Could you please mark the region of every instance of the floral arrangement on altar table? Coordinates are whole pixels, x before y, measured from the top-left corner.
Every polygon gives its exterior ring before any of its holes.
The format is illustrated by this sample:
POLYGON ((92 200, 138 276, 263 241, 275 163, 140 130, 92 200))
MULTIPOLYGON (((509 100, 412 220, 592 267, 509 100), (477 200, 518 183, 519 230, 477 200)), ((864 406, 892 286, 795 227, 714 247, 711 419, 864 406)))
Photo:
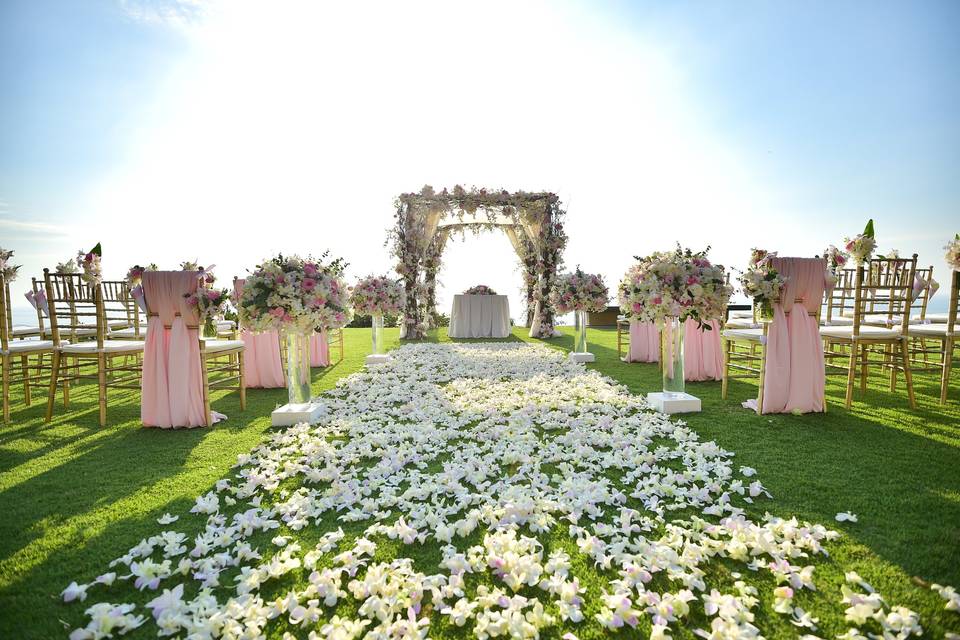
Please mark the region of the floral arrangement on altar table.
POLYGON ((0 273, 5 281, 8 283, 16 280, 21 265, 14 265, 10 264, 10 259, 14 256, 14 251, 0 248, 0 273))
POLYGON ((945 261, 952 270, 956 271, 960 271, 960 234, 955 234, 955 238, 943 247, 946 251, 945 256, 945 261))
POLYGON ((80 250, 75 263, 82 269, 81 279, 88 284, 92 285, 99 284, 102 280, 102 272, 101 259, 102 253, 101 244, 97 243, 94 248, 87 252, 80 250))
POLYGON ((699 253, 679 246, 672 252, 658 252, 643 258, 636 258, 639 262, 627 271, 618 289, 621 310, 629 319, 644 322, 653 322, 661 326, 668 318, 676 317, 682 322, 688 319, 696 320, 701 328, 709 328, 709 321, 723 319, 733 290, 726 282, 726 275, 723 265, 712 265, 706 256, 710 247, 699 253))
POLYGON ((739 279, 743 293, 753 299, 755 306, 760 308, 762 317, 771 318, 773 314, 773 305, 780 301, 781 293, 786 280, 772 265, 771 259, 776 256, 776 252, 769 252, 765 250, 753 248, 751 252, 750 265, 741 275, 739 279))
POLYGON ((392 314, 400 314, 403 310, 405 303, 405 290, 401 283, 384 275, 376 276, 371 275, 359 281, 353 288, 350 298, 350 305, 355 313, 369 316, 392 314))
POLYGON ((860 265, 869 260, 877 246, 874 229, 874 224, 871 218, 865 226, 864 232, 853 237, 844 239, 845 249, 854 260, 856 265, 860 265))
POLYGON ((476 285, 469 288, 464 291, 464 295, 497 295, 493 289, 486 285, 476 285))
POLYGON ((246 280, 238 310, 242 323, 253 331, 285 330, 303 333, 342 327, 350 321, 352 314, 348 303, 349 289, 342 277, 344 264, 340 258, 326 265, 315 259, 279 255, 258 265, 246 280))
POLYGON ((584 273, 579 267, 572 273, 567 273, 559 275, 556 281, 552 295, 554 305, 561 314, 576 311, 600 312, 605 310, 609 297, 609 290, 600 275, 584 273))

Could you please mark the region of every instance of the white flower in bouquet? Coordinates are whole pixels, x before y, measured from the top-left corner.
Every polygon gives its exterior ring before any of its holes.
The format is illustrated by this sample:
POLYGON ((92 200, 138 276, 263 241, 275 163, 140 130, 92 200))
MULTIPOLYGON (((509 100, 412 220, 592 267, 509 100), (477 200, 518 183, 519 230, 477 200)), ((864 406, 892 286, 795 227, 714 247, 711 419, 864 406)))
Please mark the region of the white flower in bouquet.
POLYGON ((859 265, 870 259, 877 246, 874 229, 873 220, 869 219, 863 233, 857 235, 852 238, 845 238, 845 249, 854 259, 855 263, 859 265))
POLYGON ((960 234, 956 234, 954 239, 949 242, 944 248, 946 250, 945 257, 946 263, 955 271, 960 271, 960 234))
POLYGON ((61 263, 57 263, 55 269, 56 273, 65 274, 72 274, 77 272, 78 268, 78 263, 76 259, 72 258, 66 261, 61 263))
POLYGON ((371 315, 398 314, 403 311, 406 297, 403 285, 399 282, 386 276, 375 276, 371 275, 359 281, 352 291, 350 298, 350 304, 354 312, 363 315, 371 315))
POLYGON ((770 259, 777 255, 761 249, 752 249, 750 265, 746 271, 742 273, 739 279, 743 293, 754 300, 754 304, 760 307, 766 317, 772 316, 773 305, 780 301, 781 292, 786 280, 773 266, 770 259))
POLYGON ((82 269, 81 279, 85 282, 92 285, 100 283, 102 280, 101 256, 102 252, 100 242, 95 247, 88 252, 80 250, 75 263, 82 269))
POLYGON ((253 331, 292 330, 306 333, 316 331, 342 327, 350 321, 352 314, 348 303, 349 289, 340 275, 339 260, 328 265, 295 256, 288 257, 278 256, 259 265, 247 279, 239 305, 240 316, 244 324, 253 331))
POLYGON ((552 300, 558 312, 567 313, 574 311, 582 311, 599 312, 605 310, 609 297, 609 292, 600 275, 588 274, 577 268, 575 272, 562 274, 557 277, 552 293, 552 300))

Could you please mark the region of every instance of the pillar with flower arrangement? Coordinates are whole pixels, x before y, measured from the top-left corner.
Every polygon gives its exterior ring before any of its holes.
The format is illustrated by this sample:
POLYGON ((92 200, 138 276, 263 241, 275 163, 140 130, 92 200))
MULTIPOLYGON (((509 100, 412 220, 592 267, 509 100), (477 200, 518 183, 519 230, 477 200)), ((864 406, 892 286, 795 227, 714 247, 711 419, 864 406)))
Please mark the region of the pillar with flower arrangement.
POLYGON ((365 365, 383 364, 390 361, 390 355, 384 353, 383 334, 383 318, 386 313, 396 315, 403 312, 405 301, 405 291, 403 286, 399 281, 383 276, 369 276, 359 281, 352 291, 350 299, 351 306, 356 314, 371 316, 372 342, 372 353, 365 358, 365 365))
POLYGON ((573 312, 575 316, 575 331, 574 348, 568 356, 572 362, 595 362, 595 355, 588 352, 586 334, 587 312, 600 312, 606 308, 609 297, 609 290, 599 275, 584 273, 578 266, 575 272, 562 274, 557 278, 552 294, 553 305, 559 313, 573 312))
POLYGON ((347 301, 349 290, 342 278, 343 262, 339 259, 326 264, 314 259, 280 255, 258 265, 246 280, 239 306, 239 311, 243 324, 253 331, 278 330, 286 344, 286 364, 285 373, 288 391, 288 403, 272 412, 271 417, 273 426, 286 426, 303 422, 314 424, 325 411, 325 407, 311 392, 309 343, 312 332, 344 327, 350 320, 352 315, 347 301))
POLYGON ((619 299, 622 312, 631 320, 654 323, 659 327, 661 338, 662 391, 648 393, 647 400, 654 408, 663 413, 700 412, 701 400, 685 391, 684 364, 684 344, 685 322, 693 320, 704 330, 713 330, 709 323, 723 318, 733 290, 727 283, 724 268, 719 265, 712 265, 706 256, 708 249, 701 252, 693 252, 678 245, 673 252, 658 252, 644 258, 636 258, 639 262, 628 270, 619 288, 619 299))

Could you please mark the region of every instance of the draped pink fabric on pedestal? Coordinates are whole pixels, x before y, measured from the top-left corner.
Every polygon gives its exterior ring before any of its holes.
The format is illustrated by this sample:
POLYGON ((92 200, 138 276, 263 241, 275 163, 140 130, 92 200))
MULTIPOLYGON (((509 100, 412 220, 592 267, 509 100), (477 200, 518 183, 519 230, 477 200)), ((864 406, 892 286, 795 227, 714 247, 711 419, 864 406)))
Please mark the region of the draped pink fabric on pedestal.
POLYGON ((654 323, 646 322, 630 321, 630 339, 628 353, 624 358, 624 362, 659 362, 660 342, 659 331, 654 323))
MULTIPOLYGON (((283 369, 280 346, 279 332, 271 331, 257 334, 243 329, 241 333, 241 338, 245 345, 244 366, 245 388, 281 388, 286 386, 283 369)), ((243 291, 244 279, 235 279, 234 284, 234 300, 239 303, 243 291)))
POLYGON ((320 332, 313 333, 310 339, 310 367, 325 367, 330 365, 328 338, 326 328, 320 332))
POLYGON ((155 271, 144 273, 142 281, 147 304, 152 314, 149 318, 143 360, 141 418, 144 426, 166 428, 206 426, 198 332, 196 328, 198 321, 197 309, 186 304, 185 296, 195 291, 198 284, 197 272, 174 272, 155 271))
POLYGON ((824 357, 816 316, 809 315, 820 307, 825 286, 826 260, 813 258, 772 258, 772 267, 787 279, 781 294, 781 303, 774 306, 774 317, 768 329, 766 350, 763 413, 822 412, 825 377, 824 357))
POLYGON ((684 349, 684 375, 685 381, 700 381, 721 380, 723 372, 723 353, 721 343, 721 327, 719 322, 715 320, 709 322, 710 330, 702 330, 695 320, 689 319, 685 322, 684 349))

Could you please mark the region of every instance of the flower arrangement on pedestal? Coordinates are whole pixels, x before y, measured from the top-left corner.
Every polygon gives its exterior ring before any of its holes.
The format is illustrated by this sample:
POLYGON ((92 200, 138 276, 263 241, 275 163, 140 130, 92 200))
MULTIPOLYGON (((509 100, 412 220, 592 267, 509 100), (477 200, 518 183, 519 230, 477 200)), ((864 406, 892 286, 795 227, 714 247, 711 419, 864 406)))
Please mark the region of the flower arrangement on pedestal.
POLYGON ((943 247, 946 251, 945 256, 945 261, 952 270, 956 271, 960 271, 960 234, 956 234, 954 239, 949 242, 943 247))
POLYGON ((873 220, 871 218, 865 227, 864 232, 853 237, 844 239, 845 249, 850 255, 858 266, 869 260, 877 246, 875 236, 873 220))
POLYGON ((552 294, 552 301, 558 312, 565 313, 580 311, 587 312, 600 312, 605 310, 609 297, 609 290, 600 275, 584 273, 579 267, 574 272, 562 274, 557 277, 552 294))
POLYGON ((464 291, 464 295, 497 295, 495 290, 490 287, 486 285, 476 285, 469 288, 464 291))
POLYGON ((739 279, 743 293, 753 299, 755 307, 759 307, 761 318, 770 319, 773 315, 773 305, 779 301, 783 286, 787 280, 772 266, 771 258, 775 257, 777 253, 769 253, 764 250, 752 249, 750 265, 741 275, 739 279))
POLYGON ((355 313, 372 316, 372 362, 383 359, 383 315, 388 314, 398 314, 403 311, 405 304, 405 290, 401 283, 384 275, 378 276, 371 275, 359 281, 352 291, 350 299, 350 303, 355 313))
POLYGON ((14 251, 0 248, 0 273, 5 281, 8 283, 14 281, 17 277, 21 265, 14 265, 10 264, 10 259, 14 256, 14 251))
POLYGON ((238 308, 242 324, 252 331, 280 331, 285 335, 287 344, 287 377, 290 405, 302 405, 310 402, 309 337, 316 331, 344 327, 353 316, 349 306, 349 289, 342 277, 343 263, 339 259, 325 265, 313 259, 279 255, 258 265, 246 280, 238 308))
POLYGON ((733 290, 726 282, 726 275, 723 265, 712 265, 706 256, 708 250, 696 253, 678 246, 674 252, 657 252, 644 258, 636 258, 639 262, 628 270, 618 288, 618 296, 622 313, 633 320, 661 325, 669 318, 678 318, 681 322, 692 318, 703 328, 709 329, 708 322, 723 318, 733 290))
POLYGON ((88 284, 93 285, 99 284, 102 280, 102 273, 101 258, 102 252, 100 243, 97 243, 95 247, 88 252, 79 251, 76 261, 77 265, 82 269, 81 279, 88 284))

